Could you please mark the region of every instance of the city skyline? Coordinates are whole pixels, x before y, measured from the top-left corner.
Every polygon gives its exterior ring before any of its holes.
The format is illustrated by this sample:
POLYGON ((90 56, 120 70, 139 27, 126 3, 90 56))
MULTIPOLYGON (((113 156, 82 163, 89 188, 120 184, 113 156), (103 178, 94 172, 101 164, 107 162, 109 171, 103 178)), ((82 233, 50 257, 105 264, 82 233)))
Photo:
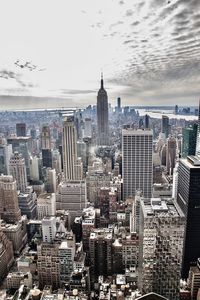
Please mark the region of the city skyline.
POLYGON ((109 102, 113 104, 119 95, 124 105, 171 105, 175 103, 183 105, 196 105, 198 98, 198 87, 200 78, 198 74, 199 63, 198 58, 200 34, 198 16, 199 1, 195 0, 190 1, 180 0, 165 1, 155 0, 146 1, 142 0, 133 1, 93 1, 89 0, 82 2, 77 0, 67 4, 64 0, 58 3, 43 1, 41 5, 39 1, 12 3, 12 12, 10 8, 10 1, 0 3, 3 13, 0 21, 2 42, 0 64, 0 101, 2 109, 30 107, 28 108, 55 107, 55 99, 58 99, 58 107, 83 107, 89 104, 95 104, 101 69, 104 73, 105 87, 108 92, 109 102), (19 67, 29 61, 31 66, 37 66, 33 69, 19 67), (24 98, 20 96, 29 96, 24 98))

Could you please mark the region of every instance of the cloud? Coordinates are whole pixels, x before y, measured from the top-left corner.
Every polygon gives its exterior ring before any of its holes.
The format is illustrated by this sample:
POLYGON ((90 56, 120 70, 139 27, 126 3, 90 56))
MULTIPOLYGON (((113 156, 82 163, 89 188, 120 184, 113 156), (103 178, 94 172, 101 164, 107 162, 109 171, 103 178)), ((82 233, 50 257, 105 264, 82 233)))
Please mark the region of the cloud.
POLYGON ((78 90, 73 89, 75 90, 71 89, 61 89, 61 91, 63 94, 76 95, 85 94, 89 94, 96 93, 96 91, 94 90, 82 90, 76 89, 78 90))
POLYGON ((4 70, 0 70, 0 78, 7 79, 15 79, 16 81, 20 86, 25 88, 26 87, 34 87, 35 85, 31 83, 25 83, 25 82, 21 80, 21 75, 12 71, 10 71, 3 69, 4 70))

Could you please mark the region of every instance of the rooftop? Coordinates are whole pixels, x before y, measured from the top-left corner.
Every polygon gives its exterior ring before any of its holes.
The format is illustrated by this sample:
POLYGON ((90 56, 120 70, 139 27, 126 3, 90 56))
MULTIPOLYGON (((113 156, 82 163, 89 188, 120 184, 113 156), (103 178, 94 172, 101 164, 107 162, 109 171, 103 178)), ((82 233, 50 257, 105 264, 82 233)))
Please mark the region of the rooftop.
POLYGON ((152 198, 148 199, 143 198, 141 202, 141 206, 145 217, 150 217, 154 216, 161 217, 184 217, 184 215, 178 205, 173 200, 168 198, 168 199, 152 198))

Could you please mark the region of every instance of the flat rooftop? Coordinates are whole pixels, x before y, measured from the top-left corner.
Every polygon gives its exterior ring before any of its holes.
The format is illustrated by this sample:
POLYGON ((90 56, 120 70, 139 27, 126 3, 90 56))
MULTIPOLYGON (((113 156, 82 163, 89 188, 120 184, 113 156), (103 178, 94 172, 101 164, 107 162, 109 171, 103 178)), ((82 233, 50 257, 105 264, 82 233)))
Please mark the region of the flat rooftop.
POLYGON ((161 217, 184 217, 184 215, 183 213, 177 204, 171 199, 162 199, 162 200, 159 198, 143 198, 141 202, 141 206, 144 214, 145 219, 146 218, 154 216, 161 217))

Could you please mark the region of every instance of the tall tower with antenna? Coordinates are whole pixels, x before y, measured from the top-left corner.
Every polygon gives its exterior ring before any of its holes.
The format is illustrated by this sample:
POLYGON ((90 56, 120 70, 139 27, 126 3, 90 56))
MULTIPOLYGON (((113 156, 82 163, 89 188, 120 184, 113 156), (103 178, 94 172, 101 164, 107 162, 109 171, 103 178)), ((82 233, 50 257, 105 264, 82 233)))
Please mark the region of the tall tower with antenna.
POLYGON ((109 135, 108 116, 108 98, 106 90, 104 88, 103 73, 101 73, 101 83, 100 88, 98 92, 97 99, 97 125, 98 131, 97 142, 99 146, 109 145, 109 135))

